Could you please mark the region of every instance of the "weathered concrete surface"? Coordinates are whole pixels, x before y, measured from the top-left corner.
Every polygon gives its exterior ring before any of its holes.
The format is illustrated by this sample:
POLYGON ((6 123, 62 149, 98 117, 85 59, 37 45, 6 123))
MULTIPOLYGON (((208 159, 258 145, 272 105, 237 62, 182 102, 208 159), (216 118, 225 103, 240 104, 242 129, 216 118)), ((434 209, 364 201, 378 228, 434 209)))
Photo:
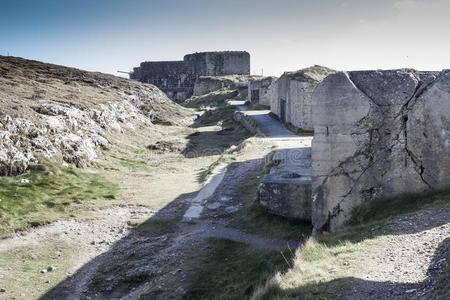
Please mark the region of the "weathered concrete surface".
POLYGON ((182 101, 193 95, 195 81, 201 76, 243 75, 250 75, 250 53, 243 51, 224 51, 222 52, 205 52, 190 54, 186 55, 182 61, 142 62, 139 67, 134 68, 133 72, 130 74, 130 78, 143 82, 153 84, 163 91, 172 99, 182 101))
POLYGON ((313 130, 312 115, 312 94, 317 85, 325 78, 336 71, 320 66, 314 66, 309 68, 304 69, 293 72, 286 72, 272 85, 270 91, 271 97, 271 111, 280 118, 283 123, 289 123, 295 127, 306 130, 313 130))
POLYGON ((277 79, 276 77, 263 77, 259 78, 255 78, 250 80, 248 84, 248 101, 252 104, 259 104, 264 105, 270 107, 271 103, 273 89, 271 87, 277 79))
POLYGON ((450 71, 439 73, 408 70, 341 72, 330 76, 318 85, 313 95, 313 111, 314 135, 312 154, 314 175, 313 184, 313 223, 316 231, 334 230, 344 225, 351 216, 352 211, 364 202, 405 193, 414 193, 450 187, 450 97, 450 71))
POLYGON ((272 159, 273 166, 268 174, 262 178, 259 189, 259 201, 262 207, 270 213, 288 218, 299 219, 310 222, 312 213, 311 198, 312 175, 311 160, 311 137, 298 137, 290 140, 284 140, 274 141, 277 150, 274 151, 272 159))

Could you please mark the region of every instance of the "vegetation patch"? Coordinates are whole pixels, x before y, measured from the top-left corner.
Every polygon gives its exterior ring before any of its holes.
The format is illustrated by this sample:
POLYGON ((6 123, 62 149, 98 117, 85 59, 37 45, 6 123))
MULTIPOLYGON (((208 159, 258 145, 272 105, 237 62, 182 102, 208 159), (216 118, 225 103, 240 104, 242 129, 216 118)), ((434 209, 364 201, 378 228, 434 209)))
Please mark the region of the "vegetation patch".
POLYGON ((222 88, 222 89, 200 96, 196 96, 192 97, 185 102, 185 106, 192 108, 197 108, 209 106, 222 106, 226 105, 226 101, 235 97, 240 93, 236 90, 228 88, 222 88))
POLYGON ((214 125, 228 127, 236 124, 237 123, 233 120, 233 116, 236 109, 232 106, 226 105, 228 106, 221 106, 213 109, 207 110, 195 121, 193 127, 210 126, 214 125))
POLYGON ((300 136, 314 136, 314 130, 309 130, 295 127, 292 123, 286 123, 285 125, 287 129, 296 134, 300 136))
POLYGON ((250 297, 254 290, 263 279, 278 270, 287 268, 287 263, 280 253, 271 251, 257 249, 241 243, 227 240, 210 239, 211 250, 205 254, 198 265, 200 267, 189 280, 184 299, 245 299, 250 297))
MULTIPOLYGON (((175 231, 178 223, 181 222, 185 209, 184 208, 176 211, 176 212, 162 216, 158 215, 158 214, 136 225, 137 230, 142 231, 146 233, 152 234, 156 234, 160 235, 170 233, 175 231)), ((134 224, 129 224, 132 225, 134 224)))
POLYGON ((72 206, 80 204, 86 200, 101 199, 111 199, 115 198, 118 192, 118 187, 100 176, 95 174, 86 173, 76 169, 58 167, 51 165, 47 165, 38 169, 31 171, 24 175, 12 177, 0 177, 0 235, 5 235, 17 230, 25 229, 28 227, 47 223, 62 217, 69 217, 73 211, 72 206))
POLYGON ((75 260, 79 254, 77 250, 65 244, 59 243, 48 246, 38 245, 19 247, 0 253, 0 269, 7 270, 2 279, 0 288, 6 289, 0 298, 5 299, 38 299, 56 285, 61 282, 70 270, 71 266, 66 262, 75 260))
MULTIPOLYGON (((310 238, 304 246, 297 250, 294 267, 284 274, 279 274, 267 281, 265 285, 259 288, 253 295, 254 299, 298 299, 328 299, 339 298, 339 292, 344 291, 352 285, 352 275, 365 267, 361 263, 363 258, 369 250, 374 248, 378 244, 383 242, 383 237, 391 233, 389 225, 394 218, 404 214, 416 212, 430 205, 437 206, 448 203, 450 199, 450 193, 446 191, 437 191, 430 193, 415 195, 402 195, 397 197, 375 201, 366 204, 355 210, 348 227, 331 234, 325 234, 310 238)), ((448 273, 444 272, 439 281, 434 291, 435 295, 443 295, 448 296, 447 291, 448 273)))
POLYGON ((257 103, 259 104, 250 104, 249 109, 252 110, 270 110, 270 106, 265 105, 261 104, 257 103))
POLYGON ((356 225, 378 221, 388 220, 399 215, 407 213, 411 213, 422 209, 426 206, 431 204, 436 205, 450 202, 450 190, 442 190, 440 191, 436 191, 419 194, 405 194, 394 197, 376 200, 367 202, 353 211, 352 216, 349 222, 350 225, 356 225))

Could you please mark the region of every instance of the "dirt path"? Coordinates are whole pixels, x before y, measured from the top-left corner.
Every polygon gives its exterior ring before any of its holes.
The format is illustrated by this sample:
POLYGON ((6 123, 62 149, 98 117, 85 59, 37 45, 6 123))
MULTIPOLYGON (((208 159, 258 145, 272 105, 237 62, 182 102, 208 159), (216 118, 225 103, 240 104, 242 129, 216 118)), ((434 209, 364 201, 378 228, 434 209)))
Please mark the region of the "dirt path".
MULTIPOLYGON (((109 250, 96 257, 59 285, 43 298, 48 299, 101 299, 105 298, 136 299, 144 291, 151 297, 162 299, 176 295, 181 296, 185 290, 184 284, 190 275, 190 271, 195 265, 202 253, 208 251, 208 238, 225 239, 245 243, 255 247, 275 251, 289 248, 295 248, 299 242, 267 238, 227 227, 227 215, 231 215, 240 204, 235 201, 228 199, 219 207, 213 206, 215 215, 219 214, 221 218, 207 213, 195 221, 186 222, 181 218, 177 223, 164 230, 157 232, 146 229, 129 231, 114 243, 109 250)), ((224 191, 232 198, 236 199, 235 194, 239 186, 238 182, 262 166, 263 159, 237 163, 228 169, 215 192, 208 191, 209 196, 205 204, 205 209, 209 211, 208 204, 213 204, 224 200, 224 191)), ((189 197, 175 201, 157 213, 153 218, 160 219, 176 215, 182 216, 191 203, 192 199, 189 197)))
POLYGON ((381 243, 366 253, 361 264, 363 266, 351 282, 351 288, 339 296, 343 299, 426 299, 436 285, 438 276, 443 272, 448 264, 449 255, 450 219, 450 205, 444 207, 428 208, 417 213, 402 217, 392 223, 389 227, 389 234, 382 237, 381 243))
MULTIPOLYGON (((33 267, 36 274, 30 278, 29 286, 17 287, 21 294, 11 294, 7 291, 0 294, 0 299, 36 299, 48 286, 55 277, 70 276, 76 273, 87 262, 108 251, 114 243, 130 233, 133 228, 128 225, 130 221, 152 216, 156 212, 143 206, 127 206, 116 206, 106 209, 96 210, 89 213, 95 214, 95 219, 89 220, 68 220, 58 221, 51 224, 33 229, 27 232, 21 232, 12 237, 0 241, 0 253, 12 253, 27 260, 31 255, 31 260, 22 264, 17 262, 12 265, 13 261, 2 261, 0 265, 0 279, 5 277, 7 273, 12 273, 8 277, 31 275, 23 271, 33 267), (56 269, 46 274, 41 271, 52 265, 56 269), (53 257, 47 258, 44 252, 53 253, 53 257), (70 266, 67 266, 67 261, 70 261, 70 266)), ((73 294, 77 294, 84 288, 83 284, 79 284, 72 287, 73 294)), ((84 270, 83 277, 87 277, 93 270, 84 270)))
MULTIPOLYGON (((13 278, 11 272, 17 271, 16 276, 29 275, 20 270, 34 269, 36 274, 23 290, 17 285, 14 289, 21 294, 0 293, 0 299, 35 299, 47 291, 42 299, 137 299, 143 293, 150 298, 164 299, 172 297, 180 297, 185 293, 187 280, 202 259, 202 254, 208 253, 210 246, 209 239, 221 239, 243 243, 259 249, 274 251, 297 247, 300 242, 256 235, 230 227, 229 220, 241 207, 238 192, 240 185, 257 171, 264 167, 266 155, 272 150, 273 143, 260 139, 255 142, 256 146, 239 153, 231 164, 220 164, 199 192, 182 194, 157 211, 145 205, 117 206, 89 211, 89 217, 57 222, 30 230, 0 242, 0 254, 5 254, 5 262, 0 261, 0 280, 8 273, 8 278, 13 278), (27 261, 24 265, 11 266, 6 259, 8 253, 13 253, 14 261, 27 261), (26 258, 31 253, 37 253, 37 259, 26 258), (52 266, 53 271, 40 273, 40 271, 52 266)), ((142 185, 151 176, 144 172, 145 176, 131 180, 126 196, 131 199, 145 190, 145 194, 154 189, 139 189, 133 185, 134 180, 142 185)), ((156 184, 163 185, 165 174, 160 173, 156 184)), ((139 202, 146 203, 143 197, 138 197, 139 202)), ((132 172, 132 176, 138 176, 138 172, 132 172)), ((166 175, 173 177, 174 173, 170 172, 166 175)), ((123 176, 121 181, 130 180, 123 176)))

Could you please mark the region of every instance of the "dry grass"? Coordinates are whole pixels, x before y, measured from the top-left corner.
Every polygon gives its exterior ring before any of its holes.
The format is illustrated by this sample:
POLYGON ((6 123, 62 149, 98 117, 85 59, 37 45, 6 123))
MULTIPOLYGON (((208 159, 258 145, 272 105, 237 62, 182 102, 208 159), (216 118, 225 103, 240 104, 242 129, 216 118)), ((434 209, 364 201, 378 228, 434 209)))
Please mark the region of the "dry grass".
MULTIPOLYGON (((442 205, 450 201, 450 195, 447 190, 419 195, 404 195, 367 204, 354 212, 354 216, 351 221, 351 225, 335 233, 320 235, 309 239, 307 243, 296 251, 296 257, 294 261, 294 267, 284 274, 280 273, 270 279, 254 293, 253 299, 333 299, 338 297, 339 292, 348 289, 350 284, 348 278, 357 277, 365 267, 362 263, 369 253, 379 245, 385 243, 385 239, 391 230, 389 226, 398 216, 419 211, 428 205, 442 205)), ((435 293, 441 295, 445 292, 446 281, 449 276, 443 275, 440 280, 440 284, 435 293)))
POLYGON ((190 114, 189 111, 171 101, 154 86, 111 75, 93 72, 89 72, 77 69, 14 57, 8 57, 0 56, 0 112, 15 117, 22 117, 32 121, 38 120, 39 116, 32 108, 40 101, 49 101, 72 106, 84 110, 106 103, 120 101, 130 95, 142 98, 146 95, 153 94, 158 96, 145 102, 147 112, 152 110, 158 115, 160 120, 176 123, 190 114))

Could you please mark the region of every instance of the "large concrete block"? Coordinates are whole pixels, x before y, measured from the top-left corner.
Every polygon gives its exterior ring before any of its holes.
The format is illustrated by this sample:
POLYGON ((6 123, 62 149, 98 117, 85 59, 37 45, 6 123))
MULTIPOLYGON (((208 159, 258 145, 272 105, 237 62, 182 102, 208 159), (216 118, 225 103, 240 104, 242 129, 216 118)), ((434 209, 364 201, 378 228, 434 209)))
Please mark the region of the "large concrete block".
POLYGON ((450 187, 449 177, 450 173, 449 143, 450 123, 450 74, 446 71, 440 73, 409 70, 341 72, 330 76, 318 85, 313 94, 313 120, 315 132, 312 148, 313 174, 313 207, 312 219, 316 231, 327 230, 334 230, 344 225, 351 216, 353 210, 364 202, 405 193, 412 193, 450 187))
POLYGON ((283 174, 268 174, 264 176, 260 184, 259 193, 259 201, 261 206, 270 213, 289 218, 298 219, 310 222, 311 220, 311 176, 302 176, 296 173, 285 173, 283 174))

